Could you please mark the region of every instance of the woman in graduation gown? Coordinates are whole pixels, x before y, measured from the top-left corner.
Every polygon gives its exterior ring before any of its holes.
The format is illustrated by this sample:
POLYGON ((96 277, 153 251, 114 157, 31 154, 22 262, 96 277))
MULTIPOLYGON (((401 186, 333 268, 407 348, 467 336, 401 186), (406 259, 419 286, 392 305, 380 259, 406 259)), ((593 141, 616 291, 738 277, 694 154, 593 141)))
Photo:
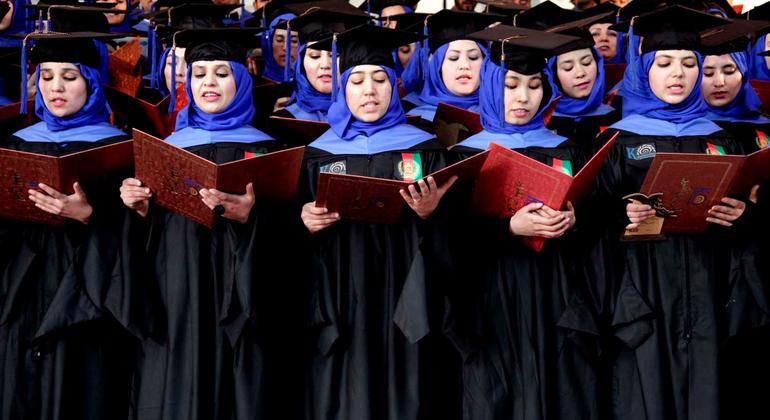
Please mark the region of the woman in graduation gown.
MULTIPOLYGON (((624 264, 612 292, 614 302, 607 327, 618 341, 613 373, 613 419, 720 419, 719 395, 720 347, 725 337, 724 324, 728 312, 738 310, 743 305, 730 300, 743 298, 729 293, 732 248, 740 241, 740 225, 746 204, 742 201, 726 197, 703 215, 712 226, 703 234, 668 233, 663 240, 614 243, 624 264)), ((700 90, 702 58, 695 50, 700 47, 700 31, 727 23, 721 19, 675 6, 638 17, 632 25, 629 38, 643 37, 640 53, 630 55, 622 92, 626 117, 606 130, 603 136, 619 135, 597 180, 597 198, 608 226, 608 240, 616 241, 625 230, 632 230, 657 212, 646 204, 630 203, 622 197, 639 192, 656 152, 712 154, 740 154, 740 147, 730 135, 706 118, 707 107, 700 90)), ((634 44, 628 51, 640 51, 634 44)))
POLYGON ((291 28, 297 31, 299 39, 298 58, 294 64, 294 78, 295 86, 293 94, 286 108, 274 113, 275 116, 316 121, 326 121, 326 115, 332 102, 331 98, 332 86, 332 62, 331 52, 314 49, 311 44, 333 35, 333 33, 344 31, 345 27, 352 27, 370 20, 367 15, 357 15, 319 9, 302 15, 289 21, 291 28))
POLYGON ((490 15, 472 12, 460 12, 444 10, 428 17, 428 29, 430 36, 428 40, 428 53, 421 56, 428 60, 423 65, 425 82, 419 97, 419 103, 409 111, 410 115, 418 115, 426 122, 425 126, 430 127, 435 115, 438 104, 442 102, 473 111, 479 111, 479 77, 481 64, 487 53, 485 46, 468 38, 469 34, 482 29, 490 24, 501 21, 502 17, 497 15, 490 15))
MULTIPOLYGON (((722 354, 722 412, 726 415, 749 419, 754 413, 767 411, 767 403, 764 397, 769 392, 767 380, 747 380, 746 377, 765 377, 770 370, 770 363, 765 356, 770 349, 770 296, 767 291, 770 286, 767 281, 770 276, 770 267, 764 257, 770 249, 770 243, 767 239, 770 232, 770 224, 761 216, 767 214, 770 197, 767 191, 770 185, 766 184, 757 191, 757 206, 753 220, 743 224, 753 233, 734 252, 736 270, 731 278, 731 294, 749 296, 740 302, 740 310, 731 310, 727 333, 730 339, 725 345, 722 354)), ((768 146, 767 133, 770 129, 770 120, 760 112, 761 101, 749 83, 749 59, 747 51, 748 34, 759 28, 750 21, 737 20, 718 34, 704 36, 703 42, 713 46, 704 60, 704 74, 701 88, 709 109, 707 116, 721 127, 735 136, 744 154, 750 154, 768 146)))
POLYGON ((578 143, 589 156, 594 149, 594 140, 602 129, 609 126, 620 118, 619 113, 612 107, 603 103, 605 92, 605 76, 604 59, 594 46, 593 38, 585 29, 595 20, 600 20, 607 17, 603 14, 592 18, 560 26, 556 33, 574 35, 582 39, 557 50, 548 62, 561 97, 548 124, 548 128, 578 143))
MULTIPOLYGON (((292 237, 285 224, 274 215, 289 211, 256 201, 252 184, 244 185, 245 194, 229 194, 212 189, 200 189, 201 200, 218 215, 212 230, 149 202, 153 193, 136 178, 123 180, 121 196, 125 205, 132 209, 126 222, 135 239, 126 258, 145 268, 132 273, 135 278, 150 277, 158 289, 160 308, 153 318, 162 322, 153 336, 143 341, 134 376, 131 419, 252 419, 277 418, 269 401, 281 402, 280 396, 297 394, 275 387, 275 397, 266 390, 267 372, 264 330, 274 318, 262 305, 269 299, 282 299, 270 289, 280 274, 292 279, 291 265, 285 263, 283 240, 292 237)), ((176 44, 185 47, 185 60, 188 64, 186 91, 189 103, 177 116, 176 131, 165 141, 218 164, 275 151, 280 147, 273 139, 250 125, 255 112, 251 94, 253 85, 245 63, 249 38, 257 40, 254 29, 199 29, 177 32, 176 44)), ((295 404, 291 402, 289 407, 281 407, 290 416, 295 404)))
POLYGON ((265 22, 269 29, 265 31, 261 38, 261 46, 262 56, 264 60, 264 66, 262 77, 267 80, 280 83, 285 82, 289 82, 293 76, 292 71, 292 65, 296 60, 296 56, 298 41, 296 33, 292 33, 290 39, 288 39, 286 29, 281 29, 277 28, 278 24, 284 21, 295 18, 296 14, 285 12, 281 9, 276 9, 271 17, 269 22, 265 22))
MULTIPOLYGON (((401 194, 410 206, 397 224, 378 224, 339 219, 339 215, 315 206, 316 187, 321 171, 408 181, 415 181, 445 165, 443 149, 432 135, 407 124, 397 95, 392 48, 419 40, 419 35, 363 24, 337 36, 341 76, 339 90, 329 112, 330 129, 307 147, 300 196, 304 204, 301 217, 312 237, 313 286, 310 323, 316 343, 307 373, 306 419, 382 419, 395 420, 448 418, 449 414, 434 410, 448 402, 434 399, 430 360, 433 338, 429 333, 427 265, 423 240, 432 227, 430 216, 450 183, 438 187, 431 178, 419 181, 419 189, 412 186, 401 194)), ((321 49, 332 50, 332 39, 315 44, 321 49)))
MULTIPOLYGON (((120 317, 120 309, 105 303, 104 293, 109 287, 109 278, 90 275, 102 271, 100 253, 109 254, 109 249, 95 250, 91 245, 97 236, 109 236, 115 221, 113 217, 120 204, 116 194, 106 193, 115 189, 120 180, 74 183, 74 193, 68 195, 42 183, 26 192, 39 210, 67 218, 64 226, 51 226, 39 223, 0 220, 0 395, 0 419, 96 419, 125 417, 127 409, 125 391, 128 385, 128 374, 123 363, 131 357, 123 351, 129 343, 115 319, 120 317)), ((28 40, 37 39, 29 56, 36 65, 35 113, 42 121, 17 132, 0 143, 0 147, 39 154, 61 156, 128 139, 127 135, 109 124, 109 110, 98 71, 99 55, 92 40, 93 33, 84 37, 75 35, 48 37, 29 35, 28 40)))
MULTIPOLYGON (((577 219, 571 203, 564 209, 551 209, 539 203, 531 203, 518 210, 510 219, 494 220, 469 212, 453 222, 457 240, 452 241, 453 254, 462 256, 458 262, 460 275, 453 296, 456 324, 452 335, 463 357, 464 418, 469 419, 599 419, 595 373, 591 361, 595 358, 598 330, 585 294, 586 284, 575 269, 577 250, 580 244, 573 232, 577 219), (548 238, 545 247, 539 254, 526 246, 528 237, 548 238)), ((492 142, 504 146, 570 175, 584 164, 585 158, 577 144, 544 128, 544 112, 558 94, 545 60, 555 48, 574 42, 577 38, 499 25, 488 35, 493 42, 490 57, 483 64, 481 88, 481 118, 483 131, 457 144, 451 151, 462 158, 484 151, 492 142)))

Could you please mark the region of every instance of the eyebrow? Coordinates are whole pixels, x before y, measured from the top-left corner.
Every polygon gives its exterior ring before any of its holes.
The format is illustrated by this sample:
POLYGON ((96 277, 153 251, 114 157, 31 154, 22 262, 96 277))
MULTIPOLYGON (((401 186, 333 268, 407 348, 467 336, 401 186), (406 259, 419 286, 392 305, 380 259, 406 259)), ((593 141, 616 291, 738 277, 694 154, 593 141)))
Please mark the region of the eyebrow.
MULTIPOLYGON (((61 69, 61 71, 66 72, 75 71, 79 71, 77 68, 73 67, 69 68, 65 68, 61 69)), ((46 71, 51 72, 54 70, 49 68, 43 67, 41 67, 40 71, 46 71)))
MULTIPOLYGON (((469 52, 478 51, 480 52, 480 50, 478 47, 474 47, 472 48, 471 48, 464 50, 465 51, 469 52)), ((452 49, 447 51, 448 52, 455 52, 459 53, 463 52, 463 50, 459 50, 455 49, 452 49)))

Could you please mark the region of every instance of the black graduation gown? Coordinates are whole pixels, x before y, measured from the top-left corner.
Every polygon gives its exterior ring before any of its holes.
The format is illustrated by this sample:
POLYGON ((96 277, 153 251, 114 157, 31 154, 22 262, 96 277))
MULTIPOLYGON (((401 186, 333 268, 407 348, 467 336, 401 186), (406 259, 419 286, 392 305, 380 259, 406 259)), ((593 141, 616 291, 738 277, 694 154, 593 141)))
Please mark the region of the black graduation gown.
MULTIPOLYGON (((760 187, 757 206, 747 202, 747 222, 743 225, 753 233, 745 245, 734 250, 734 264, 736 273, 742 281, 736 284, 743 298, 741 306, 732 312, 733 316, 728 322, 730 339, 726 344, 721 359, 722 414, 724 418, 759 419, 770 410, 766 396, 770 394, 770 386, 764 378, 770 377, 770 361, 767 356, 770 352, 770 298, 768 292, 770 285, 770 265, 765 257, 770 254, 770 225, 764 217, 770 210, 770 185, 766 184, 760 187)), ((744 154, 749 154, 767 146, 762 140, 770 133, 770 124, 758 124, 747 122, 714 121, 721 127, 735 137, 744 154)))
MULTIPOLYGON (((455 407, 453 398, 440 399, 441 383, 435 383, 434 374, 438 368, 433 358, 438 334, 432 334, 430 265, 432 260, 424 238, 431 234, 433 216, 424 222, 408 207, 398 225, 384 225, 342 220, 311 237, 313 277, 310 323, 315 343, 307 374, 306 419, 402 420, 452 418, 448 406, 455 407)), ((344 167, 346 173, 391 179, 404 179, 399 170, 403 152, 420 153, 424 176, 445 166, 444 150, 436 140, 429 140, 407 149, 368 155, 336 155, 311 147, 307 148, 303 175, 302 202, 314 201, 320 168, 338 171, 344 167)))
MULTIPOLYGON (((130 210, 127 215, 129 230, 143 232, 134 236, 129 259, 143 261, 144 271, 134 271, 134 277, 149 276, 158 287, 160 312, 152 317, 162 321, 150 337, 142 341, 133 381, 130 418, 144 420, 179 419, 183 420, 297 418, 298 404, 301 400, 301 372, 297 370, 296 353, 299 324, 297 301, 302 297, 286 298, 287 289, 298 290, 288 248, 294 238, 287 218, 295 213, 294 206, 270 205, 257 201, 246 225, 219 217, 213 230, 152 204, 145 219, 130 210), (294 365, 287 363, 289 357, 294 365)), ((256 143, 218 143, 189 147, 190 151, 218 164, 243 158, 245 152, 266 153, 281 148, 276 141, 264 141, 256 143)))
POLYGON ((613 111, 604 115, 583 117, 578 119, 562 116, 552 116, 547 126, 547 128, 562 136, 570 139, 579 145, 586 156, 590 156, 592 152, 596 149, 595 140, 604 128, 605 129, 620 119, 620 115, 618 111, 613 111))
MULTIPOLYGON (((461 273, 452 294, 455 331, 453 335, 464 358, 463 377, 463 404, 464 418, 470 420, 514 419, 599 419, 599 412, 594 361, 598 355, 598 331, 592 307, 586 293, 586 283, 576 268, 575 250, 581 245, 577 226, 560 238, 548 240, 540 254, 531 250, 509 232, 509 220, 491 220, 468 212, 452 223, 457 229, 451 246, 461 273)), ((517 151, 550 166, 555 158, 570 162, 575 172, 586 162, 583 153, 574 143, 568 141, 554 148, 526 148, 517 151)), ((478 152, 460 144, 451 150, 463 158, 478 152)))
MULTIPOLYGON (((644 419, 667 420, 697 419, 704 420, 720 418, 719 378, 720 348, 727 336, 727 320, 746 303, 747 296, 741 294, 744 288, 736 287, 731 263, 733 247, 740 239, 740 228, 729 229, 714 225, 704 234, 668 234, 666 241, 617 243, 628 221, 622 196, 639 191, 655 152, 705 153, 709 143, 723 147, 730 154, 741 153, 732 137, 722 131, 706 136, 671 137, 665 136, 642 136, 622 130, 598 178, 598 194, 609 229, 609 238, 621 252, 625 262, 619 283, 613 286, 613 302, 609 327, 619 344, 614 362, 612 398, 614 418, 627 420, 644 419)), ((602 134, 601 143, 614 134, 616 130, 611 129, 602 134)))
MULTIPOLYGON (((102 272, 100 253, 95 253, 92 244, 96 237, 114 236, 115 214, 121 203, 117 192, 118 179, 105 179, 81 184, 94 210, 87 226, 69 219, 62 227, 0 219, 0 419, 105 419, 124 418, 127 411, 127 394, 130 376, 125 362, 131 358, 131 340, 115 320, 121 314, 108 311, 103 292, 112 286, 110 278, 91 274, 102 272)), ((127 139, 127 136, 110 137, 98 142, 71 142, 64 144, 28 142, 13 136, 0 145, 5 148, 59 156, 127 139)), ((114 253, 115 248, 100 250, 104 254, 114 253)))

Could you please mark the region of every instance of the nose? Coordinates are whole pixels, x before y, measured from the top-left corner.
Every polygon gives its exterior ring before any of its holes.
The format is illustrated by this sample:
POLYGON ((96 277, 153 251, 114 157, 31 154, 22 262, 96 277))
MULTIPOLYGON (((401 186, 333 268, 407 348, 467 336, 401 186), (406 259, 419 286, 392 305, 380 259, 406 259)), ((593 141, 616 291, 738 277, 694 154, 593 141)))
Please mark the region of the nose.
POLYGON ((721 87, 725 85, 725 78, 724 74, 721 73, 717 73, 714 78, 714 86, 717 87, 721 87))
POLYGON ((587 74, 586 69, 581 65, 577 65, 576 67, 576 71, 575 76, 577 79, 581 79, 585 77, 587 74))
POLYGON ((471 67, 470 63, 470 59, 465 55, 461 55, 458 61, 458 68, 464 70, 469 70, 471 67))
POLYGON ((331 67, 332 59, 330 54, 324 53, 322 56, 320 64, 320 68, 323 69, 331 69, 331 67))
POLYGON ((203 80, 203 85, 206 86, 216 86, 216 75, 214 70, 207 72, 203 80))
POLYGON ((529 94, 528 89, 524 88, 518 88, 520 89, 516 89, 514 98, 517 103, 522 104, 527 104, 529 101, 529 94))
POLYGON ((374 80, 370 77, 368 77, 364 80, 363 85, 363 92, 362 92, 364 96, 375 96, 376 94, 376 88, 374 82, 374 80))
POLYGON ((51 91, 56 92, 60 92, 64 91, 64 84, 63 80, 60 76, 57 76, 53 77, 52 82, 50 86, 51 91))
POLYGON ((674 77, 679 78, 683 77, 684 72, 684 68, 682 64, 678 63, 679 64, 672 64, 672 71, 671 76, 674 77))

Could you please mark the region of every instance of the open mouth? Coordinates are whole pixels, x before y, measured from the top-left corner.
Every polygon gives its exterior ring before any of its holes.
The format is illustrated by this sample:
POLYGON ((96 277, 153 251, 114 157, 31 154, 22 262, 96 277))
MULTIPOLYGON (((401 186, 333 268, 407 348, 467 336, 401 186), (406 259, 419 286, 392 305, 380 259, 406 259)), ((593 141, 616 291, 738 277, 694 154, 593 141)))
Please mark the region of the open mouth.
POLYGON ((712 97, 715 99, 726 99, 728 96, 728 92, 726 91, 716 91, 712 93, 712 97))
POLYGON ((63 107, 67 102, 68 101, 63 98, 57 97, 56 98, 52 98, 50 101, 50 104, 55 107, 63 107))
POLYGON ((367 101, 362 104, 361 107, 364 111, 368 113, 377 111, 378 106, 380 102, 374 101, 367 101))
POLYGON ((460 83, 470 83, 473 79, 474 78, 470 75, 468 74, 464 74, 459 76, 455 79, 455 80, 460 83))
POLYGON ((511 111, 515 118, 522 118, 526 117, 529 113, 529 110, 521 108, 516 108, 518 109, 514 109, 511 111))
POLYGON ((218 93, 214 92, 204 92, 201 96, 204 101, 209 102, 214 102, 218 101, 221 96, 218 93))
POLYGON ((669 93, 676 95, 680 95, 684 93, 684 85, 680 84, 674 84, 667 87, 669 93))

